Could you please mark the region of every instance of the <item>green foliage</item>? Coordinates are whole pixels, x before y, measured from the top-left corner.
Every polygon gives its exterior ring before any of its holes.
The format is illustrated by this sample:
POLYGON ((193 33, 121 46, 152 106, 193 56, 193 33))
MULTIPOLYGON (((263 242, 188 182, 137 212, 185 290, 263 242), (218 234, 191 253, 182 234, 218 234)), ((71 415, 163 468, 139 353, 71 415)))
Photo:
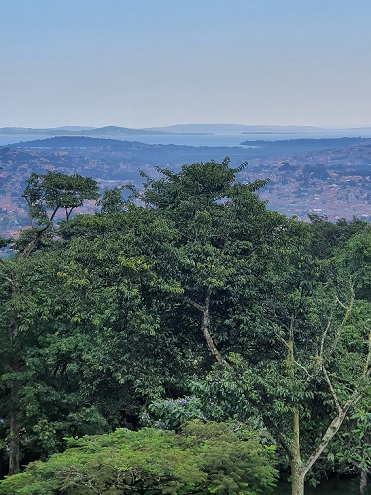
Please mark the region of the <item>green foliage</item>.
POLYGON ((344 250, 338 252, 338 256, 343 262, 351 274, 353 281, 355 290, 358 297, 366 300, 371 301, 371 231, 368 229, 363 229, 362 231, 358 232, 349 239, 344 250))
POLYGON ((359 473, 361 470, 371 473, 371 411, 360 408, 358 408, 352 415, 345 426, 346 429, 341 438, 342 443, 342 447, 338 452, 336 457, 337 461, 356 469, 359 473))
POLYGON ((4 248, 10 244, 13 240, 12 238, 6 238, 0 237, 0 249, 4 248))
MULTIPOLYGON (((142 424, 178 430, 190 419, 246 421, 258 431, 269 432, 290 451, 292 443, 292 413, 298 410, 301 420, 301 446, 304 459, 308 456, 338 410, 334 395, 342 405, 354 390, 366 395, 369 375, 364 373, 370 313, 371 263, 369 226, 361 221, 329 223, 323 218, 313 218, 309 225, 268 210, 257 194, 267 180, 242 185, 236 181, 236 173, 247 165, 232 169, 227 158, 221 163, 212 162, 184 165, 178 173, 163 169, 159 180, 147 179, 142 197, 127 185, 105 192, 99 203, 102 211, 94 215, 70 215, 84 200, 97 198, 97 186, 91 179, 52 173, 30 176, 24 197, 28 200, 33 228, 25 230, 17 244, 20 254, 0 263, 0 405, 5 420, 0 426, 1 445, 9 445, 11 417, 15 418, 23 462, 46 457, 64 448, 63 437, 106 433, 120 426, 137 426, 143 411, 142 424), (14 389, 16 398, 11 405, 7 398, 14 389), (60 210, 64 210, 66 222, 61 222, 60 210)), ((349 424, 348 450, 354 454, 361 446, 350 441, 360 428, 355 417, 349 424)), ((221 482, 225 493, 238 493, 233 476, 221 482)), ((343 454, 344 463, 351 461, 341 446, 335 452, 343 454)), ((42 488, 54 493, 57 488, 50 479, 50 488, 42 488)), ((164 434, 161 439, 186 438, 164 434)), ((19 479, 26 479, 34 468, 30 468, 19 479)))
POLYGON ((130 205, 131 201, 135 198, 138 198, 139 194, 135 187, 131 185, 126 185, 119 187, 115 187, 112 189, 108 189, 104 191, 102 196, 97 203, 101 208, 101 213, 108 214, 118 213, 121 212, 130 205))
POLYGON ((71 175, 67 175, 57 172, 50 171, 45 174, 38 174, 32 173, 27 182, 27 186, 24 192, 23 196, 31 205, 42 203, 47 209, 52 209, 58 206, 65 208, 77 207, 82 205, 85 199, 97 199, 97 185, 95 181, 89 178, 80 176, 77 174, 71 175))
POLYGON ((169 430, 177 430, 188 421, 199 419, 200 420, 207 420, 202 410, 202 403, 197 397, 184 397, 183 398, 173 399, 164 399, 153 402, 147 407, 146 411, 142 413, 141 418, 142 425, 169 430))
POLYGON ((82 205, 85 200, 93 200, 98 198, 98 188, 97 183, 93 179, 81 176, 77 174, 71 175, 66 175, 59 172, 53 172, 49 171, 45 174, 38 174, 32 173, 27 182, 27 186, 23 194, 23 196, 26 200, 30 210, 30 217, 37 222, 38 225, 47 225, 52 222, 57 211, 61 208, 65 210, 67 221, 73 209, 82 205), (48 217, 48 210, 52 212, 48 217))
POLYGON ((277 473, 272 466, 274 447, 260 445, 256 438, 238 424, 209 423, 205 424, 194 422, 185 426, 179 434, 172 432, 153 429, 145 429, 135 432, 122 429, 108 435, 68 439, 68 449, 60 454, 55 454, 46 462, 35 462, 30 464, 23 473, 10 477, 0 483, 0 495, 58 495, 64 493, 70 495, 84 495, 90 493, 111 494, 189 494, 194 493, 237 494, 256 495, 273 487, 277 473))

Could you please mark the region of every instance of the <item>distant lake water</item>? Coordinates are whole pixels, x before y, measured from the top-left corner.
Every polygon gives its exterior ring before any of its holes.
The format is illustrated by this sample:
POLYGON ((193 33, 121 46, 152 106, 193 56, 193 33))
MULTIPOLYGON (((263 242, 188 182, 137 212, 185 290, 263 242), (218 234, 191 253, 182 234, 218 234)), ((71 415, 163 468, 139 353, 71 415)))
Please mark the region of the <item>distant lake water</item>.
MULTIPOLYGON (((311 138, 360 137, 371 137, 370 133, 355 132, 352 136, 349 131, 345 137, 344 131, 331 131, 325 134, 313 134, 305 133, 289 134, 259 133, 249 134, 237 133, 207 134, 149 135, 127 135, 123 136, 109 135, 104 136, 104 138, 121 140, 126 141, 138 141, 147 144, 169 144, 193 146, 229 147, 240 146, 242 142, 247 140, 251 141, 260 140, 274 141, 296 139, 311 138)), ((34 134, 26 135, 13 134, 5 135, 0 135, 0 146, 22 142, 45 139, 52 135, 38 135, 34 134)), ((102 136, 93 136, 97 138, 102 136)))

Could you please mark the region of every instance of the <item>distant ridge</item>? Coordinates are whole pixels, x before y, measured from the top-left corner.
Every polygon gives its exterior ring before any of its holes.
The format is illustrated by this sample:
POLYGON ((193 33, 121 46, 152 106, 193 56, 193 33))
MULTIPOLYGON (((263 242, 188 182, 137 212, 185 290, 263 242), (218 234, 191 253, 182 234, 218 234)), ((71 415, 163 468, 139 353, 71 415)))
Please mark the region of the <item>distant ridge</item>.
POLYGON ((64 148, 68 149, 97 148, 108 151, 121 151, 128 152, 133 156, 145 156, 153 158, 161 156, 171 161, 170 156, 184 154, 184 162, 199 159, 214 157, 214 153, 217 153, 217 159, 222 159, 226 156, 243 156, 245 160, 250 157, 265 156, 272 154, 281 154, 285 150, 298 153, 317 150, 336 149, 342 149, 354 146, 371 144, 371 139, 357 138, 324 138, 320 139, 306 138, 272 141, 256 140, 243 142, 244 146, 230 147, 221 146, 217 147, 210 147, 206 146, 198 147, 186 145, 164 144, 148 144, 137 141, 129 141, 99 137, 77 136, 56 136, 48 138, 10 144, 6 147, 14 150, 38 148, 51 149, 64 148))
POLYGON ((108 126, 100 128, 85 128, 77 126, 67 126, 65 127, 40 129, 42 128, 28 128, 8 127, 0 128, 0 135, 7 135, 11 134, 24 135, 49 135, 53 136, 60 135, 83 136, 93 136, 116 135, 120 136, 131 135, 147 135, 170 134, 169 132, 152 131, 143 129, 134 129, 115 126, 108 126))
POLYGON ((79 132, 80 135, 99 136, 107 135, 111 136, 116 135, 120 136, 131 135, 149 135, 168 134, 173 134, 169 132, 154 131, 146 129, 135 129, 123 127, 113 126, 106 126, 99 128, 93 129, 89 131, 79 132))
POLYGON ((0 128, 0 135, 28 135, 63 136, 85 136, 89 137, 100 136, 119 136, 123 137, 136 135, 140 136, 147 135, 172 135, 181 133, 182 134, 205 134, 203 133, 180 132, 176 133, 165 130, 137 129, 115 126, 107 126, 99 128, 90 128, 75 126, 64 126, 66 127, 52 128, 34 128, 12 127, 6 127, 0 128))
POLYGON ((247 135, 251 134, 270 135, 299 134, 302 136, 321 138, 332 137, 330 138, 343 137, 371 137, 371 127, 347 128, 325 128, 310 126, 298 126, 294 125, 286 126, 256 125, 232 124, 178 124, 162 127, 156 127, 142 128, 138 129, 111 125, 99 128, 79 126, 68 126, 53 128, 40 128, 6 127, 0 128, 0 136, 12 135, 45 136, 73 136, 102 137, 149 136, 174 135, 202 135, 235 134, 247 135))
POLYGON ((56 136, 44 139, 39 139, 7 145, 10 149, 27 148, 61 148, 65 147, 72 148, 114 148, 125 149, 142 147, 140 148, 152 147, 156 145, 149 145, 135 141, 127 141, 105 138, 82 136, 68 136, 65 135, 61 136, 56 136))
POLYGON ((366 137, 362 134, 369 134, 371 137, 371 127, 339 128, 326 128, 311 126, 299 126, 295 125, 283 126, 261 125, 229 124, 224 124, 177 124, 164 127, 148 128, 152 130, 165 131, 176 133, 192 132, 197 133, 211 133, 215 134, 222 133, 261 134, 284 134, 319 135, 325 137, 353 137, 366 137))
MULTIPOLYGON (((7 145, 7 148, 13 149, 26 148, 108 148, 121 150, 132 149, 137 151, 149 149, 155 150, 176 148, 188 148, 192 149, 195 148, 191 146, 168 144, 148 144, 137 141, 128 141, 101 137, 79 136, 55 136, 44 139, 38 139, 30 141, 16 143, 7 145)), ((221 147, 227 150, 230 148, 221 147)))

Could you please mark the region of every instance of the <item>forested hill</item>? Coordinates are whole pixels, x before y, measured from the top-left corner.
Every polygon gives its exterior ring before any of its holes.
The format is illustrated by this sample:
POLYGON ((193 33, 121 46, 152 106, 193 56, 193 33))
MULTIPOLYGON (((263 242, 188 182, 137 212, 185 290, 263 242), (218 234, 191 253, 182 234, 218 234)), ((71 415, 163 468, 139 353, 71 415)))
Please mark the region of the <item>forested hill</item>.
POLYGON ((371 139, 361 138, 351 138, 347 137, 341 138, 307 139, 295 139, 274 141, 264 140, 248 140, 241 142, 241 147, 229 147, 225 146, 217 147, 178 145, 170 144, 165 145, 157 144, 147 144, 137 141, 127 141, 115 139, 78 136, 57 136, 49 138, 27 141, 9 145, 10 149, 29 148, 62 148, 108 148, 112 150, 122 151, 129 150, 148 153, 151 152, 154 156, 159 155, 168 155, 167 159, 171 161, 171 155, 187 154, 191 155, 198 154, 202 157, 210 158, 213 155, 228 151, 231 156, 263 156, 280 153, 293 153, 331 149, 337 149, 346 148, 362 144, 371 144, 371 139))

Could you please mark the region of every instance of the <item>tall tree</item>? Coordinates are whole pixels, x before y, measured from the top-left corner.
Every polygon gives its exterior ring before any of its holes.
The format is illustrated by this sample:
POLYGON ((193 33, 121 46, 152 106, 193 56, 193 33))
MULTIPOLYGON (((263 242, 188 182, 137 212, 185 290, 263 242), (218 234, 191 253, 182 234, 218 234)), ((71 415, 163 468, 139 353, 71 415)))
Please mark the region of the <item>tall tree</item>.
POLYGON ((32 272, 27 269, 28 259, 33 251, 47 239, 51 239, 58 227, 57 213, 64 208, 66 221, 70 219, 73 210, 83 204, 84 200, 96 199, 98 195, 98 188, 96 182, 91 179, 76 175, 70 176, 54 172, 49 172, 45 174, 32 174, 23 193, 29 207, 30 223, 30 229, 23 232, 15 247, 19 249, 20 253, 10 260, 1 260, 1 266, 4 296, 3 305, 2 331, 7 344, 3 349, 8 351, 5 359, 7 363, 7 369, 3 377, 6 382, 5 387, 10 396, 7 407, 9 474, 13 474, 19 470, 20 458, 20 448, 19 444, 20 430, 19 416, 20 406, 20 389, 27 365, 27 361, 22 353, 25 348, 21 343, 26 339, 23 330, 27 328, 24 320, 28 318, 26 308, 30 308, 28 294, 24 292, 27 286, 26 279, 32 277, 32 272))
MULTIPOLYGON (((176 282, 182 290, 178 297, 183 304, 179 309, 183 312, 188 307, 193 313, 194 322, 191 328, 197 326, 211 355, 220 363, 226 363, 220 346, 229 341, 228 335, 231 330, 228 325, 237 326, 237 319, 233 315, 236 309, 235 302, 238 283, 241 291, 250 292, 251 297, 257 293, 256 289, 259 285, 260 271, 264 271, 264 265, 272 252, 272 246, 277 242, 279 229, 283 229, 286 222, 284 217, 266 209, 266 202, 260 201, 256 192, 268 181, 259 181, 249 184, 237 183, 236 176, 246 165, 236 168, 230 168, 228 158, 221 163, 212 162, 184 165, 179 173, 174 173, 168 170, 159 170, 164 176, 158 180, 148 180, 143 198, 148 206, 154 208, 157 216, 171 222, 175 235, 170 251, 163 254, 169 257, 167 263, 163 263, 161 275, 164 279, 176 282)), ((177 316, 177 320, 181 321, 181 317, 177 316)))
POLYGON ((225 402, 233 402, 235 414, 258 414, 269 429, 287 452, 291 465, 293 495, 303 495, 305 478, 338 432, 349 412, 370 390, 371 336, 367 322, 370 316, 371 307, 369 302, 357 298, 347 270, 338 258, 331 261, 317 262, 305 251, 301 238, 291 238, 291 243, 282 250, 278 260, 276 274, 272 273, 271 284, 266 286, 270 293, 264 304, 265 336, 259 333, 251 334, 251 346, 264 349, 262 353, 256 352, 256 356, 232 356, 236 365, 213 372, 209 379, 208 395, 223 392, 225 402), (223 387, 214 386, 220 380, 223 387), (286 270, 279 268, 287 262, 286 270))

